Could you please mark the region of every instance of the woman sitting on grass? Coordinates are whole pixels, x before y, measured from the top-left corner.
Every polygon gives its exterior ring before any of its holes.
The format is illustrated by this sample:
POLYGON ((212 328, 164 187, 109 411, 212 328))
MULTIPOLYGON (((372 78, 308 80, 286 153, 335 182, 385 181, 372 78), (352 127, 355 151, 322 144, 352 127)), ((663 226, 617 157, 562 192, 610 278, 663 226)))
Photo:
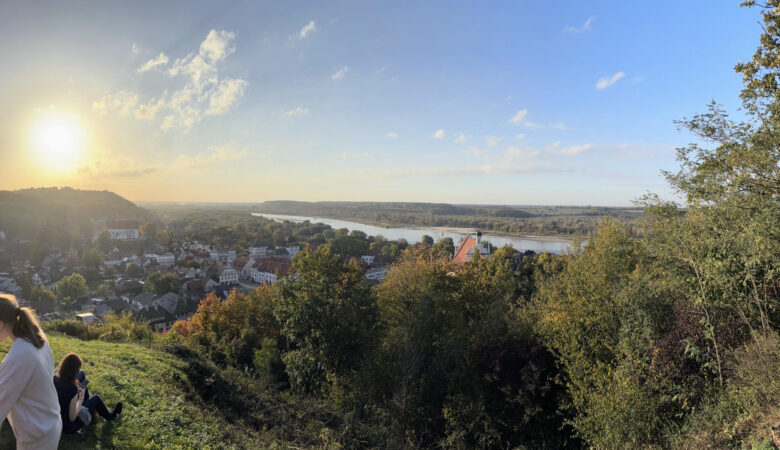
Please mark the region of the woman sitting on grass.
POLYGON ((120 401, 110 413, 101 398, 97 395, 90 395, 87 386, 87 381, 84 373, 81 369, 82 361, 78 354, 72 353, 65 356, 59 366, 53 379, 59 401, 64 434, 77 434, 81 428, 89 424, 92 416, 96 411, 107 421, 115 420, 121 414, 123 406, 120 401))
POLYGON ((57 448, 62 427, 57 402, 57 395, 50 381, 53 373, 53 356, 45 335, 40 328, 32 310, 25 307, 19 308, 14 296, 0 294, 0 343, 10 338, 13 342, 0 367, 0 422, 7 417, 14 433, 18 449, 32 449, 53 450, 57 448))

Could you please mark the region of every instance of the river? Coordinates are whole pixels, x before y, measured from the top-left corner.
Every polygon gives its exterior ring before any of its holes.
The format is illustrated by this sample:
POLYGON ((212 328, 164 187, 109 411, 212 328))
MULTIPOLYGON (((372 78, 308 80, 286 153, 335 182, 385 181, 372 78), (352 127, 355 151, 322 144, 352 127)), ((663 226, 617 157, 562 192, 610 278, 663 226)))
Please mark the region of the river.
MULTIPOLYGON (((284 221, 321 223, 329 225, 334 229, 346 228, 350 230, 359 230, 370 236, 381 235, 389 240, 405 239, 410 243, 419 243, 424 235, 428 235, 437 240, 443 237, 451 237, 456 244, 466 233, 457 232, 453 230, 443 230, 439 228, 427 227, 383 227, 348 221, 335 219, 301 216, 283 215, 259 213, 251 213, 253 215, 279 221, 284 221)), ((483 233, 483 240, 487 241, 498 248, 508 245, 519 251, 531 250, 535 252, 564 253, 571 244, 571 240, 563 238, 540 236, 541 237, 527 236, 494 235, 487 233, 483 233)))

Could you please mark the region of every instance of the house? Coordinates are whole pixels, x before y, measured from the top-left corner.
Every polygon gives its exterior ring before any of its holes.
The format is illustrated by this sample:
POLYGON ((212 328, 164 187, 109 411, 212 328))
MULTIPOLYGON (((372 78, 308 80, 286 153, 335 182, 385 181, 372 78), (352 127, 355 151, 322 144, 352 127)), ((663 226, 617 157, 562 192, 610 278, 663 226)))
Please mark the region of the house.
POLYGON ((18 297, 22 294, 22 288, 17 284, 15 279, 10 277, 0 276, 0 293, 8 293, 18 297))
POLYGON ((273 257, 280 258, 290 258, 287 248, 282 247, 278 247, 274 249, 272 253, 273 257))
POLYGON ((237 284, 239 280, 239 276, 238 272, 230 266, 225 266, 219 274, 219 284, 223 285, 232 284, 237 284))
POLYGON ((365 274, 367 281, 372 282, 381 282, 387 274, 388 270, 385 266, 381 268, 376 268, 368 269, 365 274))
POLYGON ((138 240, 140 237, 138 221, 132 220, 111 220, 106 222, 106 228, 109 234, 110 239, 115 240, 138 240))
POLYGON ((169 292, 163 295, 154 301, 154 305, 158 306, 164 309, 171 314, 175 316, 176 307, 179 301, 179 295, 174 293, 169 292))
POLYGON ((175 316, 159 305, 153 305, 137 311, 134 315, 139 319, 147 322, 152 329, 156 331, 161 331, 169 329, 176 320, 175 316))
POLYGON ((256 259, 254 260, 265 258, 268 254, 268 248, 264 246, 260 247, 249 247, 250 257, 251 258, 256 259))
POLYGON ((76 319, 88 325, 97 324, 101 324, 100 319, 91 312, 84 312, 76 314, 76 319))
POLYGON ((371 254, 367 255, 362 255, 361 258, 362 262, 366 263, 365 264, 370 266, 374 261, 375 257, 375 255, 369 255, 371 254))
POLYGON ((489 258, 491 254, 489 243, 481 240, 482 234, 478 231, 476 234, 476 239, 468 235, 461 239, 455 251, 452 261, 454 263, 463 264, 471 259, 476 255, 480 255, 478 257, 489 258))
POLYGON ((130 301, 130 304, 136 307, 141 308, 149 306, 154 302, 155 298, 153 295, 147 292, 143 292, 133 297, 130 301))
POLYGON ((31 278, 31 280, 34 286, 40 286, 44 284, 45 282, 44 277, 38 272, 36 272, 31 278))
POLYGON ((241 273, 241 277, 244 279, 251 279, 252 269, 252 267, 256 264, 257 260, 254 258, 250 258, 242 268, 241 273))
POLYGON ((251 278, 255 283, 262 284, 273 284, 278 281, 278 277, 285 277, 289 274, 291 266, 290 260, 285 258, 266 258, 255 263, 251 271, 251 278))
POLYGON ((171 267, 175 265, 176 259, 174 255, 170 253, 166 253, 168 254, 159 255, 155 255, 157 261, 160 266, 167 267, 171 267))
POLYGON ((292 259, 292 258, 300 252, 300 247, 298 246, 290 246, 292 247, 287 247, 285 248, 288 254, 288 258, 292 259))
POLYGON ((213 261, 221 262, 225 264, 229 264, 233 262, 236 258, 236 250, 227 251, 221 252, 212 251, 209 253, 210 257, 213 261))

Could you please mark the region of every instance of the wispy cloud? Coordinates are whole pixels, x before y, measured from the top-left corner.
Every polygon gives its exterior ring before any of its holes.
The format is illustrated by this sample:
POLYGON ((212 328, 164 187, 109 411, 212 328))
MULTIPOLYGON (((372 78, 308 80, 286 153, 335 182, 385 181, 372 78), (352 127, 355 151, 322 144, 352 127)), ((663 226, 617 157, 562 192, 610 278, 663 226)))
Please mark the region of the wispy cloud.
POLYGON ((600 78, 597 82, 595 86, 597 90, 603 90, 613 85, 625 76, 625 72, 620 71, 611 76, 600 78))
MULTIPOLYGON (((537 149, 530 148, 508 147, 504 152, 502 157, 494 163, 451 167, 447 166, 443 167, 409 168, 381 171, 376 175, 383 178, 402 177, 433 176, 480 175, 509 175, 521 173, 530 173, 556 171, 563 171, 563 168, 557 168, 538 160, 540 153, 537 149)), ((478 157, 486 156, 486 152, 476 149, 472 149, 468 152, 478 157)))
POLYGON ((523 109, 518 111, 506 122, 510 124, 519 126, 521 125, 527 128, 534 129, 553 129, 563 131, 569 131, 574 129, 559 122, 543 124, 531 121, 527 119, 529 114, 527 109, 523 109))
POLYGON ((589 143, 581 145, 574 145, 567 147, 561 147, 560 141, 557 141, 552 144, 546 147, 545 149, 547 152, 559 155, 576 155, 593 149, 594 145, 589 143))
POLYGON ((209 104, 209 109, 204 113, 207 115, 217 115, 226 113, 237 101, 243 94, 248 83, 244 80, 240 79, 227 79, 220 82, 211 93, 209 104))
POLYGON ((521 133, 514 135, 514 139, 519 140, 523 139, 525 136, 525 134, 521 133))
POLYGON ((299 40, 300 39, 305 39, 308 35, 317 30, 317 29, 316 25, 314 21, 311 21, 305 25, 300 31, 298 35, 299 40))
POLYGON ((473 136, 471 135, 465 135, 467 134, 460 132, 462 133, 458 133, 453 141, 455 143, 464 143, 468 141, 473 136))
POLYGON ((590 31, 592 25, 595 20, 595 17, 589 17, 580 27, 572 26, 566 26, 563 30, 563 32, 568 34, 572 33, 577 34, 587 31, 590 31))
POLYGON ((244 149, 239 150, 234 148, 231 144, 214 147, 209 148, 209 153, 193 155, 183 154, 179 155, 174 162, 173 167, 179 169, 203 168, 223 163, 235 161, 248 157, 248 152, 244 149))
POLYGON ((158 56, 154 58, 149 60, 139 67, 137 70, 138 73, 141 73, 149 71, 159 66, 163 66, 169 63, 169 58, 162 51, 158 56))
POLYGON ((152 166, 139 164, 134 159, 125 157, 116 159, 97 159, 79 167, 77 170, 79 174, 84 177, 95 178, 113 178, 117 177, 126 178, 136 178, 158 172, 158 168, 152 166))
MULTIPOLYGON (((201 120, 205 116, 226 114, 243 95, 248 83, 244 80, 220 76, 218 65, 235 51, 234 42, 236 36, 234 32, 211 30, 201 43, 197 52, 192 52, 170 64, 168 56, 161 52, 158 56, 144 63, 137 71, 141 73, 159 69, 172 80, 182 80, 183 84, 176 84, 167 87, 160 93, 138 107, 134 115, 137 119, 148 120, 162 116, 160 127, 165 130, 175 128, 188 129, 201 120)), ((114 94, 107 94, 93 104, 93 110, 103 114, 115 110, 124 115, 129 114, 130 110, 138 101, 139 95, 125 91, 114 94), (123 106, 116 106, 118 101, 123 106)))
POLYGON ((348 72, 349 71, 349 67, 348 66, 344 66, 343 68, 334 73, 331 77, 334 80, 339 80, 344 78, 348 72))
POLYGON ((122 115, 129 115, 133 107, 138 103, 138 95, 133 93, 122 90, 114 94, 106 94, 92 104, 92 110, 102 115, 105 115, 115 111, 122 115))
POLYGON ((348 159, 373 159, 373 157, 370 153, 366 152, 359 153, 359 152, 352 153, 348 152, 342 152, 341 154, 341 158, 345 160, 348 159))
POLYGON ((385 138, 390 139, 394 139, 398 138, 398 134, 394 132, 389 132, 385 134, 385 138))
POLYGON ((295 109, 287 111, 281 115, 284 117, 289 117, 302 116, 309 115, 310 111, 308 107, 297 106, 295 109))
POLYGON ((521 125, 525 119, 528 114, 528 110, 527 109, 523 109, 518 111, 510 118, 508 122, 515 125, 521 125))
POLYGON ((502 140, 502 138, 501 137, 493 136, 487 136, 484 138, 485 144, 489 147, 494 147, 499 144, 502 140))
POLYGON ((432 136, 436 139, 443 139, 445 136, 445 132, 443 129, 439 129, 434 132, 432 136))

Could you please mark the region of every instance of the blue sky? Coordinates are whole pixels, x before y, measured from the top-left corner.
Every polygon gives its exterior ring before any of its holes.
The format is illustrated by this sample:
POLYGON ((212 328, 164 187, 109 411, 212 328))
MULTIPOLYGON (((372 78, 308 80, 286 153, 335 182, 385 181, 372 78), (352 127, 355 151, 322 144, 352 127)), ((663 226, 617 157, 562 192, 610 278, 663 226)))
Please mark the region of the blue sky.
POLYGON ((133 200, 258 201, 278 199, 412 201, 463 203, 626 205, 648 190, 671 196, 659 170, 676 168, 673 151, 693 138, 677 131, 673 121, 702 111, 713 98, 738 115, 740 80, 732 68, 737 61, 749 59, 759 41, 758 11, 739 8, 737 1, 575 2, 238 2, 18 2, 0 5, 0 86, 0 164, 8 169, 4 188, 56 185, 112 190, 133 200), (78 143, 65 150, 66 162, 30 144, 52 127, 38 126, 45 115, 78 131, 78 143))

